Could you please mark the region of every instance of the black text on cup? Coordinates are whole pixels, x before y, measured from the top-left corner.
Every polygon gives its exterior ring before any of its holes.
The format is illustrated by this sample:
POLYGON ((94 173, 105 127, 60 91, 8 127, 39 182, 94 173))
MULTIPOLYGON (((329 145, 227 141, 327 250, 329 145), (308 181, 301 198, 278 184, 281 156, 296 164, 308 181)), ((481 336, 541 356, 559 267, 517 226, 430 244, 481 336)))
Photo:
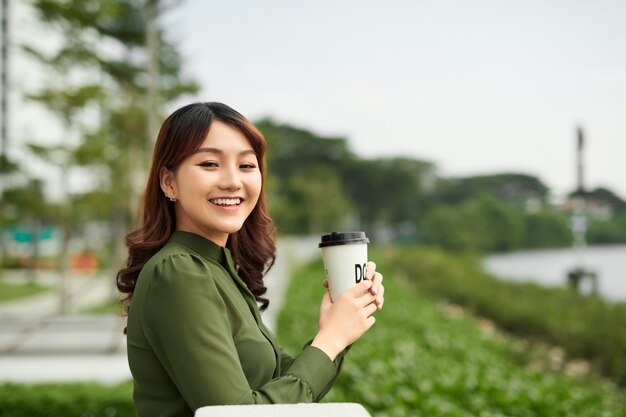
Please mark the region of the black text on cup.
POLYGON ((364 278, 364 276, 366 269, 366 264, 361 265, 359 264, 355 264, 355 282, 357 283, 361 282, 364 278))

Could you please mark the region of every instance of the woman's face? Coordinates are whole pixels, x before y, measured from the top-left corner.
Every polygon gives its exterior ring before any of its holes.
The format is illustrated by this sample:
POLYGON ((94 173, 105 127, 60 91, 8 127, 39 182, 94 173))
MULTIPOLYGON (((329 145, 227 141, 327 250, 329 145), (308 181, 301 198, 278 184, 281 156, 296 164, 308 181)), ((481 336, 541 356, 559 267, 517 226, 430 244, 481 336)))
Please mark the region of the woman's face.
POLYGON ((255 152, 245 136, 238 130, 220 121, 214 120, 208 134, 198 150, 184 160, 174 172, 163 169, 161 175, 161 186, 166 195, 175 199, 176 230, 191 232, 202 236, 221 246, 226 244, 229 234, 239 231, 258 201, 262 185, 262 178, 255 152))

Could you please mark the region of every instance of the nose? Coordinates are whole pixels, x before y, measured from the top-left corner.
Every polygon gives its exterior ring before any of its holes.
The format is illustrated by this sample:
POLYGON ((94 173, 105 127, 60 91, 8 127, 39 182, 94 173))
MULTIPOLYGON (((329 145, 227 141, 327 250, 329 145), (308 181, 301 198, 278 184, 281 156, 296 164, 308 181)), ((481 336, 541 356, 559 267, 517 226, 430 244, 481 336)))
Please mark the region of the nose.
POLYGON ((230 166, 226 167, 222 170, 222 174, 220 178, 219 188, 230 191, 234 191, 239 190, 242 186, 242 184, 239 171, 238 166, 230 166))

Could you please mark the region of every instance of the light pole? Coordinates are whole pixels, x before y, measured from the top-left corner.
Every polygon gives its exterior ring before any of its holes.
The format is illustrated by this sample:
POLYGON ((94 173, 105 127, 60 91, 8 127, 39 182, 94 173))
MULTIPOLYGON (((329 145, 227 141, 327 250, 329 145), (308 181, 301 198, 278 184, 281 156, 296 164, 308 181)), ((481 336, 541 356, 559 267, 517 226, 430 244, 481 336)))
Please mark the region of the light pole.
POLYGON ((576 132, 576 167, 577 185, 576 190, 572 198, 572 209, 571 226, 574 237, 573 247, 577 258, 577 264, 573 269, 568 272, 568 281, 570 285, 574 290, 579 291, 581 281, 587 279, 590 281, 592 294, 597 294, 597 274, 593 271, 587 268, 585 264, 586 234, 588 226, 587 199, 585 194, 584 179, 584 152, 585 142, 584 133, 581 127, 577 127, 576 132))
MULTIPOLYGON (((9 18, 10 14, 9 5, 9 0, 1 0, 0 16, 0 30, 2 42, 0 48, 0 126, 0 198, 1 201, 4 194, 4 178, 7 173, 8 167, 7 161, 8 137, 8 108, 9 64, 9 18)), ((6 249, 4 241, 4 221, 0 220, 0 272, 6 256, 6 249)))
MULTIPOLYGON (((1 0, 0 27, 2 43, 0 50, 0 59, 1 63, 0 72, 0 128, 1 144, 0 173, 4 174, 5 168, 5 160, 7 152, 8 140, 8 92, 9 66, 8 62, 9 58, 9 0, 1 0)), ((2 187, 0 187, 0 193, 2 193, 2 187)))

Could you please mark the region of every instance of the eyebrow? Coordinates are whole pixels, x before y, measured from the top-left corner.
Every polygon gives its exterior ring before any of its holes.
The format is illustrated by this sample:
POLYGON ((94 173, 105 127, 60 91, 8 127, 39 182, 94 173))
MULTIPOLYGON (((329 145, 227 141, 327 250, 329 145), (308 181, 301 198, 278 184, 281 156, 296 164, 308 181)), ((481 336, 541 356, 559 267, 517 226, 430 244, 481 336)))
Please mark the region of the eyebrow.
MULTIPOLYGON (((224 153, 221 149, 208 147, 203 147, 198 149, 195 153, 202 153, 204 152, 208 153, 212 153, 221 155, 224 153)), ((239 155, 243 155, 252 154, 256 156, 256 152, 252 149, 249 149, 239 152, 239 155)))

